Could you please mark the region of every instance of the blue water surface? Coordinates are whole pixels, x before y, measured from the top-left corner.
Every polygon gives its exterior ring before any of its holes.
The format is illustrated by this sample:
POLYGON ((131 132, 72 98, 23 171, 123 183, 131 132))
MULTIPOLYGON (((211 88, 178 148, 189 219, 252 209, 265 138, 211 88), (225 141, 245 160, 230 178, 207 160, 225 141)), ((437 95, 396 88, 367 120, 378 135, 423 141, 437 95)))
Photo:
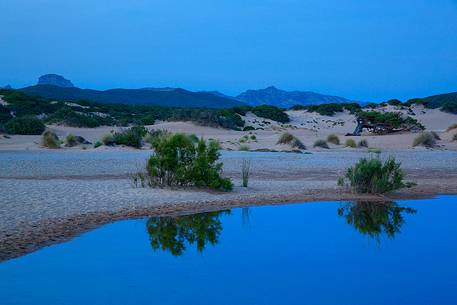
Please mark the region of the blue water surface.
POLYGON ((319 304, 368 304, 457 304, 457 197, 442 196, 433 199, 387 203, 387 208, 360 203, 345 203, 327 202, 258 207, 175 218, 156 218, 122 221, 107 225, 66 242, 48 247, 21 257, 0 263, 0 304, 60 304, 319 304))

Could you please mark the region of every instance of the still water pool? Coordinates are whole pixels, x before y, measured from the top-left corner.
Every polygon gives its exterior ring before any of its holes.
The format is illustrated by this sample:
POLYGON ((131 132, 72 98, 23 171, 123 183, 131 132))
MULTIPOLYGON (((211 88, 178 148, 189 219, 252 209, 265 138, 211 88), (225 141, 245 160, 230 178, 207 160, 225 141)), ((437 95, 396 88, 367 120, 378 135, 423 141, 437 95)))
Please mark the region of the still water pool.
POLYGON ((0 263, 0 304, 60 304, 333 304, 457 304, 457 197, 443 196, 432 200, 400 201, 381 204, 328 202, 259 207, 177 217, 122 221, 107 225, 64 243, 48 247, 19 258, 0 263))

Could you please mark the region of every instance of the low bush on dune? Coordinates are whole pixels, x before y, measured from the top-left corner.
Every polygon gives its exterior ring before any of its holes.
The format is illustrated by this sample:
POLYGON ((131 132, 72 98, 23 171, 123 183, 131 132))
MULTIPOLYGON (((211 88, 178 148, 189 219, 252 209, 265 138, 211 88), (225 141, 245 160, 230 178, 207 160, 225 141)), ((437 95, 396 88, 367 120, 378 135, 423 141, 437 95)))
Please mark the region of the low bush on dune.
POLYGON ((282 145, 286 144, 290 144, 293 140, 295 137, 295 136, 287 132, 284 132, 280 137, 277 142, 277 144, 282 144, 282 145))
POLYGON ((39 119, 33 116, 26 116, 22 117, 17 117, 12 119, 7 122, 4 126, 5 131, 10 134, 29 135, 39 135, 43 133, 45 129, 44 123, 39 119))
POLYGON ((457 133, 453 135, 452 140, 453 141, 457 141, 457 133))
POLYGON ((336 145, 340 145, 340 140, 338 136, 334 134, 330 134, 327 138, 327 140, 328 142, 336 145))
POLYGON ((396 162, 395 158, 391 157, 384 162, 377 158, 368 159, 364 158, 360 159, 353 167, 348 168, 345 175, 338 180, 338 185, 342 187, 348 187, 353 193, 361 193, 382 194, 389 193, 404 187, 408 187, 412 185, 404 182, 404 174, 401 168, 401 163, 396 162))
POLYGON ((45 131, 42 135, 42 145, 45 147, 49 148, 56 149, 60 148, 60 141, 57 135, 54 133, 48 130, 49 131, 45 131))
POLYGON ((104 145, 108 146, 112 146, 115 145, 114 138, 113 134, 109 133, 110 134, 106 134, 102 137, 101 141, 104 145))
POLYGON ((457 123, 451 125, 445 130, 448 132, 454 129, 457 129, 457 123))
POLYGON ((102 141, 104 145, 110 146, 117 145, 123 145, 132 147, 137 148, 141 148, 142 144, 143 137, 145 137, 148 132, 144 126, 136 126, 129 128, 125 129, 119 132, 115 132, 114 134, 107 134, 103 136, 102 141))
POLYGON ((259 117, 260 117, 273 120, 282 123, 288 123, 290 120, 288 115, 281 109, 275 106, 269 105, 259 105, 261 106, 256 106, 251 109, 252 112, 259 117))
POLYGON ((314 148, 318 147, 320 148, 329 149, 329 147, 327 143, 327 141, 320 139, 319 139, 315 141, 313 146, 314 148))
POLYGON ((148 181, 151 186, 157 186, 162 187, 167 186, 171 187, 176 186, 193 186, 201 188, 209 188, 219 190, 228 191, 232 189, 233 185, 230 179, 222 177, 222 171, 223 163, 218 162, 220 155, 220 146, 218 141, 206 141, 200 138, 196 143, 190 136, 183 134, 175 134, 168 136, 161 137, 152 143, 155 154, 149 158, 146 168, 148 181))
POLYGON ((435 146, 436 144, 436 139, 434 135, 430 132, 424 132, 420 134, 414 139, 413 144, 414 147, 418 146, 422 146, 430 148, 435 146))
POLYGON ((280 137, 277 142, 277 144, 285 145, 289 145, 293 148, 295 148, 304 150, 307 148, 306 147, 298 138, 291 134, 287 132, 284 132, 280 137))
POLYGON ((130 146, 136 148, 141 148, 142 144, 142 140, 144 136, 148 133, 147 129, 143 126, 135 126, 124 130, 123 131, 114 133, 113 138, 115 144, 117 145, 121 145, 130 146))
POLYGON ((351 139, 347 139, 345 142, 345 146, 347 147, 356 148, 357 144, 356 144, 355 140, 351 139))
POLYGON ((68 147, 72 147, 83 144, 91 144, 91 143, 87 141, 87 140, 80 136, 72 135, 74 134, 68 134, 65 140, 65 146, 68 147))
POLYGON ((363 139, 358 142, 358 147, 363 147, 367 148, 368 146, 368 141, 365 139, 363 139))

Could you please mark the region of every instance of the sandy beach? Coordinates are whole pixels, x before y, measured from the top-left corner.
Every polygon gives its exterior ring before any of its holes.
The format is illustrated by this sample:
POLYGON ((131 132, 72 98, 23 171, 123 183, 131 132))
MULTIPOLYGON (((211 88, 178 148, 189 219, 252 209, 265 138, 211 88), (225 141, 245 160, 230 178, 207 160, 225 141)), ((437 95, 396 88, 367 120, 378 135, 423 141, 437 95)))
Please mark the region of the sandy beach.
POLYGON ((224 163, 224 174, 232 178, 235 185, 234 191, 229 193, 211 192, 193 189, 178 190, 168 189, 134 188, 131 184, 129 174, 139 169, 150 154, 150 150, 131 150, 114 148, 105 150, 68 150, 4 151, 0 152, 0 228, 0 259, 4 260, 33 251, 46 245, 65 240, 80 233, 108 222, 120 219, 145 216, 178 214, 245 206, 313 201, 326 201, 411 199, 442 194, 457 194, 457 152, 442 150, 399 150, 382 153, 382 158, 392 155, 401 161, 407 175, 407 180, 417 183, 416 187, 399 192, 387 197, 356 195, 337 188, 336 181, 346 168, 356 162, 359 158, 369 156, 368 151, 319 151, 308 154, 247 152, 224 151, 221 158, 224 163), (248 189, 241 187, 241 164, 243 159, 251 159, 251 177, 248 189))

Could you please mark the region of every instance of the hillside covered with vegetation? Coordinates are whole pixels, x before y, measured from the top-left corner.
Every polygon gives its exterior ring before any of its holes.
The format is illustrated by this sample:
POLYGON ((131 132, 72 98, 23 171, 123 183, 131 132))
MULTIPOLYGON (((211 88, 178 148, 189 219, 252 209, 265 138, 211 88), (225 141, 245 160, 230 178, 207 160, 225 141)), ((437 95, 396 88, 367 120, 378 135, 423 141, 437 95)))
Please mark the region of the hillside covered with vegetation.
POLYGON ((169 107, 145 105, 133 105, 95 102, 82 100, 71 102, 31 96, 15 90, 0 90, 0 95, 7 105, 0 105, 0 129, 9 133, 30 134, 37 134, 42 128, 41 124, 59 124, 74 127, 87 127, 92 128, 104 125, 109 126, 151 125, 158 121, 190 121, 203 126, 219 127, 236 130, 242 130, 245 124, 241 116, 250 111, 261 117, 288 123, 289 118, 283 110, 273 106, 243 106, 224 109, 169 107), (34 125, 38 124, 41 126, 33 126, 31 133, 16 124, 14 129, 6 129, 12 121, 22 123, 33 118, 34 125), (19 133, 14 130, 21 130, 19 133))

